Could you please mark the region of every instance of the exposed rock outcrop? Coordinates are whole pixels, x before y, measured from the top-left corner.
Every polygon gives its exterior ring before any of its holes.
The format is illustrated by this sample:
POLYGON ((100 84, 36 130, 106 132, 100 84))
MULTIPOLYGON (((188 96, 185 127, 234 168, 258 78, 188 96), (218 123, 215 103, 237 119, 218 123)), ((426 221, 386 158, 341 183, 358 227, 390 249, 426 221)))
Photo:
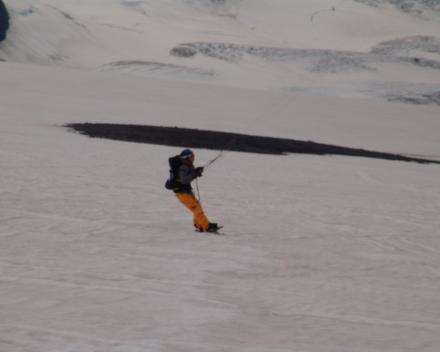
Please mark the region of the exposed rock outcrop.
POLYGON ((246 135, 242 134, 172 127, 149 126, 143 125, 104 124, 96 123, 73 123, 65 126, 83 134, 95 138, 101 138, 140 143, 145 143, 183 148, 194 148, 220 150, 228 145, 230 150, 242 152, 279 155, 291 153, 323 155, 338 155, 373 158, 379 159, 411 162, 440 164, 440 161, 414 158, 401 155, 349 148, 312 142, 268 137, 246 135))
POLYGON ((9 15, 5 5, 4 4, 2 0, 0 0, 0 42, 4 40, 6 37, 6 33, 9 28, 9 15))

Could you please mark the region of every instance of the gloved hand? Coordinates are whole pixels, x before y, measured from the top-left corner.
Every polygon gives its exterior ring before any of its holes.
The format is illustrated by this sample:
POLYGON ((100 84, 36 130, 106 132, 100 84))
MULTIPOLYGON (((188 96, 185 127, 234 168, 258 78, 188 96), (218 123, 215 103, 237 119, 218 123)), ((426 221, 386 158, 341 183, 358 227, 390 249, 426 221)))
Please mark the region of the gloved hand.
POLYGON ((199 177, 201 177, 204 170, 204 168, 202 167, 198 167, 195 169, 197 173, 198 178, 199 177))

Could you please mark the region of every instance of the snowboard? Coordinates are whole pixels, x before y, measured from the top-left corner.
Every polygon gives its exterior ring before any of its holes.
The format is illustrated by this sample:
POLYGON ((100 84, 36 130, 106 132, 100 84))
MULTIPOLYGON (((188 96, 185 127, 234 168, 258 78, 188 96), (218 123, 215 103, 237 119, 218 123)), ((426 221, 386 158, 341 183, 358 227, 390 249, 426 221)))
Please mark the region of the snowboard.
POLYGON ((196 228, 195 232, 206 234, 223 235, 225 234, 223 232, 219 232, 219 230, 223 228, 225 226, 218 226, 217 228, 209 231, 201 231, 197 229, 196 228))

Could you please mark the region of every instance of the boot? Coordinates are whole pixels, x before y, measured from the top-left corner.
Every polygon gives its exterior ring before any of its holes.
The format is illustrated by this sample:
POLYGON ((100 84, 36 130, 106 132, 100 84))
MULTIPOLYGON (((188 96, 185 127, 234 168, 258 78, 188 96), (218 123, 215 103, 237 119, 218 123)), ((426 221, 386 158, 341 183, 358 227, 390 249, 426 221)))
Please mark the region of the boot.
POLYGON ((205 232, 205 230, 201 227, 200 227, 195 224, 194 225, 194 226, 196 230, 196 232, 205 232))
POLYGON ((209 228, 208 226, 207 232, 215 232, 218 228, 218 224, 216 223, 209 223, 209 228))

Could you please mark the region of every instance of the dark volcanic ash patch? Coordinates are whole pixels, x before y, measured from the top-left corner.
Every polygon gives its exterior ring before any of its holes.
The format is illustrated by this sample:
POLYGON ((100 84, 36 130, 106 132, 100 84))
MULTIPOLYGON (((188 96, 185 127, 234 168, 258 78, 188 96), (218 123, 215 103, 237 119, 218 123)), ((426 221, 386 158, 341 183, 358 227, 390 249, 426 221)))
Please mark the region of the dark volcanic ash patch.
POLYGON ((343 147, 306 141, 302 141, 269 137, 256 136, 240 134, 173 127, 168 127, 137 125, 108 124, 76 123, 65 126, 83 134, 95 138, 102 138, 122 141, 163 145, 184 148, 192 148, 220 150, 233 141, 230 150, 242 152, 279 155, 290 153, 325 155, 329 154, 361 157, 423 163, 433 163, 440 164, 440 161, 436 161, 406 157, 401 155, 377 152, 343 147))
POLYGON ((9 15, 7 9, 2 0, 0 0, 0 42, 6 39, 6 33, 9 28, 9 19, 10 21, 9 15))

